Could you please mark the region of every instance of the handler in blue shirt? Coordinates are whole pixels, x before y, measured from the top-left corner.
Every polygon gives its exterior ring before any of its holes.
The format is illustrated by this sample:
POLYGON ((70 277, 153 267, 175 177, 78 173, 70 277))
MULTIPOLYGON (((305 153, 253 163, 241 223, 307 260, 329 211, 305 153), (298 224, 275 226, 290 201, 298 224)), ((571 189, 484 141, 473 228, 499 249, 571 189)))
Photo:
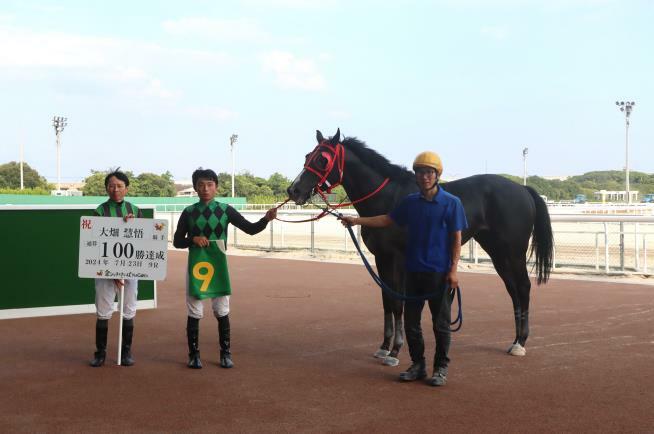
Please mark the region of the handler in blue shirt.
MULTIPOLYGON (((395 224, 407 228, 406 271, 406 293, 410 296, 430 295, 429 302, 436 341, 436 350, 433 376, 428 382, 435 387, 446 384, 449 359, 451 309, 452 295, 448 289, 458 287, 457 267, 461 249, 461 231, 468 227, 460 199, 437 186, 442 172, 442 163, 438 155, 432 152, 423 152, 416 157, 413 167, 420 192, 408 195, 390 214, 371 217, 342 217, 344 225, 360 225, 374 227, 385 227, 395 224)), ((401 381, 413 381, 427 377, 424 353, 424 343, 420 322, 424 301, 406 300, 405 305, 405 329, 412 365, 399 376, 401 381)))

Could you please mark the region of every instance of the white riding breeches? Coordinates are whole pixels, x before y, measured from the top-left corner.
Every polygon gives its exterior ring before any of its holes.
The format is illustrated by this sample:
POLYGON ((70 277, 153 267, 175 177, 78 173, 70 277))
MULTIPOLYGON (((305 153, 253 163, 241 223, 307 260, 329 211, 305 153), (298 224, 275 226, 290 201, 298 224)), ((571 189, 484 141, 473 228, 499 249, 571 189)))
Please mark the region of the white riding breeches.
MULTIPOLYGON (((188 314, 191 318, 201 319, 203 316, 203 300, 194 297, 189 295, 187 290, 186 299, 188 314)), ((229 314, 229 302, 230 296, 228 295, 211 298, 214 315, 217 318, 223 317, 229 314)))
MULTIPOLYGON (((120 294, 120 289, 115 283, 113 279, 95 279, 95 305, 98 319, 111 319, 117 294, 120 294)), ((123 313, 124 319, 133 319, 136 313, 138 286, 138 280, 126 280, 124 282, 124 300, 123 313)))

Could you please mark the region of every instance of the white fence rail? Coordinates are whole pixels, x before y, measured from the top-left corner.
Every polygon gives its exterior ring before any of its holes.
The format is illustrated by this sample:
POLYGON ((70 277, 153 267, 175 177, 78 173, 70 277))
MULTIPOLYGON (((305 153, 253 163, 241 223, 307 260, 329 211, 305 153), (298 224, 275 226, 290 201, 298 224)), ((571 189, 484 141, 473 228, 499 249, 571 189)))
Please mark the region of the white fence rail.
MULTIPOLYGON (((649 274, 654 266, 654 216, 603 214, 551 214, 554 237, 554 271, 572 269, 579 272, 614 274, 649 274)), ((333 216, 327 216, 320 220, 298 224, 275 221, 264 231, 254 236, 250 236, 239 231, 235 228, 231 229, 228 238, 228 246, 235 246, 242 249, 259 249, 276 251, 291 250, 306 250, 310 254, 320 251, 339 253, 354 253, 354 248, 347 231, 333 216)), ((490 258, 472 239, 462 250, 462 261, 473 263, 490 263, 490 258)), ((319 214, 320 210, 289 209, 285 207, 279 210, 278 217, 287 220, 299 220, 311 218, 319 214)), ((180 212, 157 212, 157 217, 171 221, 169 237, 171 241, 180 212)), ((241 210, 242 214, 251 222, 262 218, 269 206, 262 206, 260 210, 241 210)), ((353 209, 343 209, 343 214, 357 215, 353 209)), ((360 227, 356 226, 356 232, 360 243, 360 227)), ((370 254, 361 243, 365 253, 370 254)))

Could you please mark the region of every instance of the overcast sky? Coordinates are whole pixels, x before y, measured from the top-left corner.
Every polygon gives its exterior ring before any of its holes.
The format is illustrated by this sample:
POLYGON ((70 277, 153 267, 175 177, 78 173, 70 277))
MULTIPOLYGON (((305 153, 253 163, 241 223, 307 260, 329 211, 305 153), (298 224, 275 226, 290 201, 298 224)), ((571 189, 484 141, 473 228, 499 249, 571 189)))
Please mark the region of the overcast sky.
POLYGON ((237 133, 236 169, 266 177, 276 171, 292 178, 301 170, 304 155, 315 146, 315 129, 331 136, 339 126, 344 134, 359 138, 397 164, 410 165, 416 153, 429 149, 442 154, 446 179, 487 172, 523 175, 522 149, 528 146, 528 173, 544 176, 580 174, 592 170, 622 170, 625 163, 624 117, 615 106, 615 100, 636 100, 630 132, 630 169, 654 173, 654 1, 648 0, 442 0, 438 1, 308 0, 174 1, 0 0, 0 163, 19 159, 19 143, 25 144, 25 160, 50 180, 56 180, 56 146, 51 120, 54 115, 68 116, 69 124, 62 136, 62 181, 82 180, 91 170, 120 166, 138 173, 171 171, 177 180, 187 179, 198 165, 230 172, 229 136, 237 133))

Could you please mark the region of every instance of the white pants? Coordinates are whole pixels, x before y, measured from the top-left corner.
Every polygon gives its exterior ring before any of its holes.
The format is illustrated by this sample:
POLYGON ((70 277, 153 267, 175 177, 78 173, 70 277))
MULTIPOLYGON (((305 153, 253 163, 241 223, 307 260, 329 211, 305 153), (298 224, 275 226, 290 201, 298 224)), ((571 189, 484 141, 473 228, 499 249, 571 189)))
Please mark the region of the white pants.
MULTIPOLYGON (((115 284, 113 279, 95 279, 95 305, 98 319, 111 319, 113 311, 114 303, 117 294, 120 294, 120 288, 115 284)), ((124 282, 124 310, 123 308, 124 319, 133 319, 136 313, 138 285, 138 280, 126 280, 124 282)))
MULTIPOLYGON (((215 297, 211 299, 214 316, 217 318, 223 317, 229 314, 229 301, 230 295, 215 297)), ((186 302, 189 316, 193 318, 200 319, 203 317, 203 300, 198 299, 188 294, 187 291, 186 302)))
MULTIPOLYGON (((188 316, 197 319, 203 318, 203 300, 197 298, 193 296, 189 295, 189 277, 187 272, 186 277, 186 300, 188 316)), ((211 298, 214 316, 217 318, 223 317, 229 314, 229 304, 230 296, 228 295, 211 298)))

